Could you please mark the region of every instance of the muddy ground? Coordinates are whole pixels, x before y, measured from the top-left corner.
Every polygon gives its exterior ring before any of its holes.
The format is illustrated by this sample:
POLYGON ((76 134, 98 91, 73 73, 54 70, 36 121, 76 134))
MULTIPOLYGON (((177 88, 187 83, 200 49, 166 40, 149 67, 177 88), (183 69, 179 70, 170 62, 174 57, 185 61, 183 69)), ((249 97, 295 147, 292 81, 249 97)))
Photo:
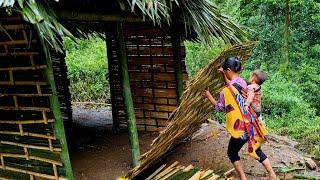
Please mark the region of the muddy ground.
MULTIPOLYGON (((83 108, 74 108, 73 114, 75 125, 75 137, 74 143, 76 148, 71 151, 71 158, 74 174, 76 180, 111 180, 125 174, 131 169, 131 157, 127 132, 123 131, 116 134, 111 131, 112 123, 111 112, 109 108, 95 110, 83 108)), ((212 169, 216 171, 226 171, 232 168, 226 153, 229 136, 225 130, 224 126, 218 123, 213 123, 209 124, 203 124, 202 128, 188 141, 178 146, 166 160, 169 163, 176 160, 185 165, 191 164, 199 167, 212 169)), ((285 137, 271 135, 269 142, 263 146, 263 150, 268 156, 276 169, 280 170, 284 167, 291 167, 304 166, 304 158, 303 153, 294 148, 297 143, 285 137)), ((260 179, 265 176, 265 172, 260 164, 247 155, 245 146, 242 150, 241 155, 246 172, 250 179, 260 179)), ((157 135, 156 133, 140 133, 139 135, 141 152, 144 153, 149 149, 149 145, 157 135)), ((312 171, 311 175, 320 177, 317 171, 312 171)))

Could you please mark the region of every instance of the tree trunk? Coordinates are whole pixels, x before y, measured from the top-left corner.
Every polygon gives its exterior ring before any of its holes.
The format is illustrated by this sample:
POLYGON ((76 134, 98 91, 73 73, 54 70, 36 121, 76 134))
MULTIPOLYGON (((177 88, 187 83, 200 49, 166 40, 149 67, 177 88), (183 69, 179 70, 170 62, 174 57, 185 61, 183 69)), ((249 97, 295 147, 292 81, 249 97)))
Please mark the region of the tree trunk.
POLYGON ((287 65, 289 64, 289 35, 290 31, 289 33, 290 23, 290 11, 289 0, 284 0, 285 2, 285 19, 284 36, 284 42, 283 53, 286 66, 287 65))

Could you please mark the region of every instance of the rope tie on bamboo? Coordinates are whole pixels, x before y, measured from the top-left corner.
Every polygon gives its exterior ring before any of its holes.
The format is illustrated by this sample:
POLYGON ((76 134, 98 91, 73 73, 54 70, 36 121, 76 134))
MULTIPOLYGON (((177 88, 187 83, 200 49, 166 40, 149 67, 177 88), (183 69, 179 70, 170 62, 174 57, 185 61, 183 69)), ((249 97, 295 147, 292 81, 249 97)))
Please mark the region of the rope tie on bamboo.
POLYGON ((26 160, 30 160, 28 149, 27 147, 24 147, 24 151, 26 160))
POLYGON ((34 57, 31 53, 29 57, 30 58, 30 62, 31 66, 35 67, 33 66, 35 66, 34 57))
POLYGON ((4 159, 2 154, 0 154, 1 164, 1 168, 4 168, 5 166, 4 159))
POLYGON ((13 85, 14 85, 13 72, 11 69, 9 72, 10 83, 8 84, 13 85))
POLYGON ((42 113, 44 124, 48 124, 47 113, 44 111, 42 111, 42 113))
POLYGON ((23 136, 24 136, 24 134, 23 127, 21 123, 18 124, 20 135, 23 136))
POLYGON ((52 164, 53 166, 54 175, 56 179, 56 180, 60 179, 59 178, 58 172, 56 164, 52 164))
POLYGON ((14 105, 17 110, 19 108, 18 103, 17 96, 13 96, 14 105))
POLYGON ((30 177, 30 180, 34 180, 34 176, 32 175, 28 176, 30 177))
MULTIPOLYGON (((52 153, 54 150, 52 143, 52 139, 50 139, 48 138, 49 149, 52 153)), ((49 132, 48 134, 47 132, 47 136, 50 136, 49 132)))
POLYGON ((37 89, 37 93, 40 95, 42 95, 41 86, 38 84, 36 85, 37 89))

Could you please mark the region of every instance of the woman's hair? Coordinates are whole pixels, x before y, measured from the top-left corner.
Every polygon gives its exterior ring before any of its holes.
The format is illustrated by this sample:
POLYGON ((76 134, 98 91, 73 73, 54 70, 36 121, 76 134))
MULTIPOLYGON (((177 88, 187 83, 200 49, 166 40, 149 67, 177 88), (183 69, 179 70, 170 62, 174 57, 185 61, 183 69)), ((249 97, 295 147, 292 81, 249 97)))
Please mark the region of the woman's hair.
POLYGON ((259 85, 262 85, 267 78, 267 74, 261 70, 256 70, 251 73, 254 75, 255 75, 256 79, 257 82, 255 82, 259 85))
POLYGON ((237 73, 242 70, 242 66, 241 62, 238 57, 228 57, 230 58, 226 59, 222 65, 223 70, 225 70, 229 69, 236 73, 237 73))

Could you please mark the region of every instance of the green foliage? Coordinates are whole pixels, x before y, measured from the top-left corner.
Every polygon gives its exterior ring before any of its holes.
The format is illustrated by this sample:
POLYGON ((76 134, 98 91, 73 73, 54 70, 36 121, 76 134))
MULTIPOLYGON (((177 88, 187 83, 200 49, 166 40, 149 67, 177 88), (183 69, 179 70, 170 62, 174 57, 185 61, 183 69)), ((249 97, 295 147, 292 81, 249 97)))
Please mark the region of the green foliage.
POLYGON ((97 102, 106 102, 110 95, 109 86, 107 79, 108 70, 107 67, 106 46, 104 40, 97 38, 90 37, 88 40, 79 39, 76 43, 67 37, 64 41, 65 46, 67 51, 66 54, 66 62, 68 69, 68 76, 70 80, 71 86, 70 88, 71 92, 72 100, 78 102, 88 102, 92 101, 97 102))
POLYGON ((214 59, 223 49, 227 47, 222 41, 217 41, 215 44, 215 48, 211 48, 202 43, 196 43, 188 41, 186 41, 185 44, 187 50, 186 57, 186 66, 188 73, 191 79, 201 68, 202 68, 209 63, 209 61, 214 59))
MULTIPOLYGON (((241 75, 247 79, 251 71, 258 69, 262 69, 268 73, 269 79, 264 83, 263 88, 264 92, 263 99, 263 117, 271 131, 283 135, 288 135, 300 142, 301 149, 314 154, 319 154, 319 147, 314 145, 320 144, 320 136, 318 132, 320 131, 320 67, 319 55, 320 51, 320 42, 317 40, 320 35, 320 3, 314 0, 307 1, 301 0, 294 0, 290 1, 290 23, 289 46, 289 64, 285 64, 283 53, 284 39, 284 1, 276 0, 258 0, 250 1, 244 0, 235 2, 230 0, 223 1, 219 0, 214 0, 225 13, 230 13, 236 19, 248 27, 254 40, 259 40, 251 59, 245 66, 245 70, 241 75)), ((198 43, 194 43, 186 42, 187 52, 186 61, 188 73, 192 76, 211 59, 220 52, 223 46, 219 45, 213 48, 208 48, 198 43)), ((214 112, 214 115, 218 121, 223 122, 224 118, 222 114, 214 112)))
MULTIPOLYGON (((62 46, 61 37, 68 36, 73 38, 72 34, 59 22, 57 21, 55 12, 48 6, 47 2, 43 1, 25 0, 0 0, 0 7, 3 11, 4 7, 9 15, 11 15, 13 10, 21 14, 24 20, 34 25, 35 29, 38 31, 41 41, 49 44, 53 48, 58 51, 62 52, 61 48, 62 46)), ((2 29, 1 24, 0 25, 0 29, 2 29)), ((48 55, 50 54, 45 54, 48 55)))

